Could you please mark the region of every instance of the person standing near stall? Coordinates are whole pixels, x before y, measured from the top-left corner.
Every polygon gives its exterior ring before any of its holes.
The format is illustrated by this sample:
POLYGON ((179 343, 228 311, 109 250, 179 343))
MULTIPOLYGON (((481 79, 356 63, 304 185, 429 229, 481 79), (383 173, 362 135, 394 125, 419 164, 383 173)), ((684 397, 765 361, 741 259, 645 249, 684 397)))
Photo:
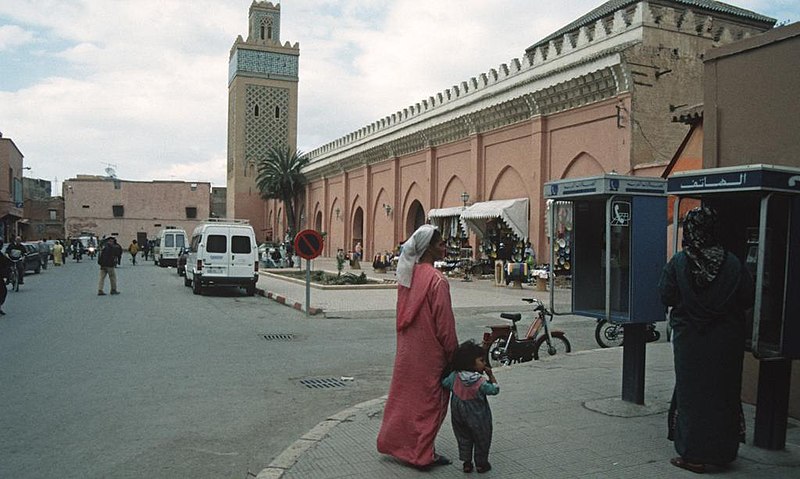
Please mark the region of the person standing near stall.
POLYGON ((451 464, 450 460, 434 451, 434 441, 446 415, 448 404, 448 391, 443 388, 441 380, 458 345, 448 280, 432 264, 444 257, 446 248, 440 232, 431 225, 423 225, 404 243, 397 269, 398 291, 396 326, 397 344, 393 373, 380 431, 377 440, 378 451, 395 457, 419 469, 427 469, 433 466, 451 464))
POLYGON ((737 257, 723 248, 717 235, 717 214, 712 208, 700 207, 688 212, 683 224, 683 251, 676 253, 665 267, 658 285, 662 303, 673 308, 670 315, 676 381, 668 417, 668 435, 679 455, 669 461, 675 466, 697 473, 705 472, 707 465, 724 465, 736 459, 740 442, 744 442, 744 421, 740 399, 745 337, 745 311, 754 304, 754 285, 749 273, 737 257))

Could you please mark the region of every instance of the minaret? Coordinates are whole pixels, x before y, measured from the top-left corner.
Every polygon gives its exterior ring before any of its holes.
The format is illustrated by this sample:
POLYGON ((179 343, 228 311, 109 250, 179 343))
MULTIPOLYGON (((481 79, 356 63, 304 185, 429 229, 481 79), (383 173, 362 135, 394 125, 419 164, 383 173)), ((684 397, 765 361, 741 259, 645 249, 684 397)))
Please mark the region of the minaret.
POLYGON ((264 241, 266 233, 266 202, 261 199, 256 183, 258 160, 265 157, 270 148, 289 145, 295 151, 297 143, 297 107, 299 44, 280 43, 280 5, 265 1, 254 0, 249 9, 248 36, 246 41, 239 35, 232 47, 229 60, 229 90, 227 176, 227 214, 228 218, 249 219, 254 228, 258 242, 264 241))

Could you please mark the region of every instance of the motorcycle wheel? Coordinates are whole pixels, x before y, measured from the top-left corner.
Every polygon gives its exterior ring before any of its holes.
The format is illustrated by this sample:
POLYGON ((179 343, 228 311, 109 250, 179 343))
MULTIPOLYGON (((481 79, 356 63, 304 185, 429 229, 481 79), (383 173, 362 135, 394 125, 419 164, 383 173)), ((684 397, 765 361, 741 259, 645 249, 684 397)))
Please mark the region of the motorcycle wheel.
POLYGON ((551 344, 549 347, 546 340, 546 336, 541 336, 536 342, 534 349, 534 359, 539 359, 543 356, 553 356, 557 354, 565 354, 571 352, 571 345, 567 338, 562 336, 552 336, 551 344))
POLYGON ((622 346, 624 337, 623 330, 624 332, 623 326, 611 323, 606 320, 600 320, 597 325, 595 332, 595 339, 599 346, 603 348, 622 346))
POLYGON ((10 276, 9 281, 11 285, 11 290, 17 292, 19 291, 19 288, 18 277, 16 273, 12 273, 10 276))
POLYGON ((492 367, 511 364, 508 356, 505 352, 501 352, 500 349, 505 347, 506 340, 497 338, 490 346, 487 350, 486 364, 492 367))

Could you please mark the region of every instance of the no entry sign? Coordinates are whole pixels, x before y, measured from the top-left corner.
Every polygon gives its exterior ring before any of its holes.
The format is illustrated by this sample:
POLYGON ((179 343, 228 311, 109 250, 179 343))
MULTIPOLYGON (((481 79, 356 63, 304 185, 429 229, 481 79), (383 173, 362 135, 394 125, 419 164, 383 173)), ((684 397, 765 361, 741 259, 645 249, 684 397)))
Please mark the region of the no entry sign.
POLYGON ((294 242, 294 248, 297 255, 304 259, 310 260, 316 258, 321 254, 324 244, 322 236, 315 230, 308 229, 302 231, 296 235, 294 242))

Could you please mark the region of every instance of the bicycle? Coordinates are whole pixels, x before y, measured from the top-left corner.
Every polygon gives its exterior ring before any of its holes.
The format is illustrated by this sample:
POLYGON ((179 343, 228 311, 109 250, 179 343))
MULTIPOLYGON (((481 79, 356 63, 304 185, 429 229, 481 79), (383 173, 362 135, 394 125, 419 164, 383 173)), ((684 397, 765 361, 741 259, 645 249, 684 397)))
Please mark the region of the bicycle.
POLYGON ((552 356, 560 352, 565 353, 571 352, 571 344, 562 331, 549 329, 554 314, 546 308, 543 302, 535 298, 522 298, 523 301, 533 305, 534 319, 524 337, 520 339, 518 334, 517 325, 522 315, 518 313, 501 313, 501 318, 511 321, 511 325, 486 325, 492 332, 485 332, 483 336, 483 346, 487 353, 487 363, 506 365, 516 362, 525 362, 539 359, 542 353, 552 356))
POLYGON ((21 259, 14 259, 10 258, 12 264, 10 265, 8 273, 7 284, 11 285, 11 290, 17 292, 19 291, 19 279, 17 265, 21 259))

